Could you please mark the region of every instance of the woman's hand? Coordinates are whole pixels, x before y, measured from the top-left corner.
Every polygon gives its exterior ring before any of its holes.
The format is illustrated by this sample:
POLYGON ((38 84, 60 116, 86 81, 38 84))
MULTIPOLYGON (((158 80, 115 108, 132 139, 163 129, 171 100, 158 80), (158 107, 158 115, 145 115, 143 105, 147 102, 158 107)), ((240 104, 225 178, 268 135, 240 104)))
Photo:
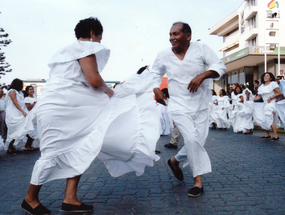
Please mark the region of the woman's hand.
POLYGON ((25 118, 27 115, 28 114, 24 111, 22 111, 22 112, 25 118))
POLYGON ((110 98, 113 96, 114 92, 112 89, 108 88, 105 92, 109 97, 110 98))
POLYGON ((153 93, 154 91, 155 96, 155 100, 159 103, 160 103, 166 106, 166 101, 165 103, 166 97, 162 91, 158 88, 154 88, 153 93))
POLYGON ((271 97, 269 97, 267 101, 269 103, 272 101, 271 97))

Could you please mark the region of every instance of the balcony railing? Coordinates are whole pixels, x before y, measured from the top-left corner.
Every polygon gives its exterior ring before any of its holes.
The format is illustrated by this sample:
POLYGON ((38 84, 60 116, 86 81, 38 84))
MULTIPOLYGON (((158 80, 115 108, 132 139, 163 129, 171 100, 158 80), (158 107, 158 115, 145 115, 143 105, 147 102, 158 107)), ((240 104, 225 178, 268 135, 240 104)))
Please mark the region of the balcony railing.
POLYGON ((224 51, 238 44, 239 44, 239 31, 237 31, 235 32, 230 35, 226 37, 225 38, 224 42, 220 48, 219 50, 222 51, 224 51))

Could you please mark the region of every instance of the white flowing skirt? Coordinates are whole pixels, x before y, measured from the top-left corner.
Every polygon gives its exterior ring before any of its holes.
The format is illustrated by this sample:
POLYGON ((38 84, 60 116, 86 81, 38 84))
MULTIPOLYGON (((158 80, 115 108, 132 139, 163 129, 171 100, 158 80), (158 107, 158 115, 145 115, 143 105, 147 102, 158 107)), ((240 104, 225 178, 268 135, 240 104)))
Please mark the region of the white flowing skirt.
POLYGON ((253 122, 256 126, 257 125, 266 130, 270 130, 271 128, 272 123, 274 122, 277 128, 280 127, 280 121, 278 118, 278 113, 276 112, 275 101, 269 103, 261 102, 254 102, 253 105, 253 122), (275 113, 274 115, 272 114, 275 113))
POLYGON ((39 132, 41 156, 34 167, 30 184, 39 185, 55 179, 70 178, 82 174, 90 165, 99 153, 98 158, 103 161, 111 175, 115 177, 133 171, 138 175, 143 174, 145 166, 152 166, 159 157, 155 155, 155 150, 156 142, 159 137, 159 131, 158 116, 156 110, 156 106, 151 92, 140 94, 133 94, 122 98, 116 96, 116 92, 111 99, 104 93, 96 92, 89 88, 77 83, 65 83, 59 80, 44 89, 40 98, 37 103, 37 123, 39 132))
POLYGON ((230 128, 230 123, 227 117, 227 108, 222 109, 222 107, 221 106, 217 106, 217 108, 212 108, 210 114, 210 122, 213 123, 213 122, 216 123, 218 129, 219 128, 230 128))
POLYGON ((18 109, 14 108, 13 108, 12 112, 11 110, 7 111, 6 117, 7 133, 7 138, 5 144, 5 150, 7 150, 10 142, 14 139, 16 141, 12 145, 18 150, 23 150, 25 146, 27 139, 26 135, 28 134, 32 134, 34 131, 34 129, 32 121, 32 115, 28 113, 28 114, 25 118, 24 116, 18 109))
POLYGON ((284 130, 285 128, 285 100, 282 100, 276 103, 276 109, 279 117, 283 124, 284 130))
POLYGON ((168 111, 168 107, 158 103, 157 105, 158 113, 160 117, 160 134, 163 135, 168 135, 172 133, 173 127, 173 121, 169 112, 168 111))

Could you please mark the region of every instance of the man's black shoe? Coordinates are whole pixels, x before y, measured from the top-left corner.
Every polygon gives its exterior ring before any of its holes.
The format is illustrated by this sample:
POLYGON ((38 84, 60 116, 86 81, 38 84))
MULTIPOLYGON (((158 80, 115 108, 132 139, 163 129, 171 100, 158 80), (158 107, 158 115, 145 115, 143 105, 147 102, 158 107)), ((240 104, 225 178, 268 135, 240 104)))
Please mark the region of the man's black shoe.
POLYGON ((79 205, 74 205, 70 204, 62 203, 62 206, 60 211, 63 212, 72 212, 77 213, 81 212, 79 213, 89 212, 93 210, 93 206, 91 205, 87 205, 83 203, 82 204, 78 206, 79 205))
POLYGON ((190 197, 194 197, 195 198, 201 195, 204 191, 203 187, 201 188, 198 187, 194 187, 190 189, 188 195, 190 197))
POLYGON ((172 149, 170 148, 177 149, 177 146, 170 143, 163 145, 167 148, 169 148, 172 149))
POLYGON ((167 163, 171 169, 174 175, 178 180, 183 181, 184 178, 182 170, 179 168, 180 169, 175 169, 172 164, 171 160, 170 158, 167 162, 167 163))

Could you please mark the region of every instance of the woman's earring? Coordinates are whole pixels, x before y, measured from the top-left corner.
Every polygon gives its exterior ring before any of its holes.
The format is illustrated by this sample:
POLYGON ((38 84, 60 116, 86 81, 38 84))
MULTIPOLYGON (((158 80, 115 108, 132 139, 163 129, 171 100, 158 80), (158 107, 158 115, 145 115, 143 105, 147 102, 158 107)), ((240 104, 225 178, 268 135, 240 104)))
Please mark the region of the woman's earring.
POLYGON ((93 39, 91 37, 90 41, 93 42, 93 39))

